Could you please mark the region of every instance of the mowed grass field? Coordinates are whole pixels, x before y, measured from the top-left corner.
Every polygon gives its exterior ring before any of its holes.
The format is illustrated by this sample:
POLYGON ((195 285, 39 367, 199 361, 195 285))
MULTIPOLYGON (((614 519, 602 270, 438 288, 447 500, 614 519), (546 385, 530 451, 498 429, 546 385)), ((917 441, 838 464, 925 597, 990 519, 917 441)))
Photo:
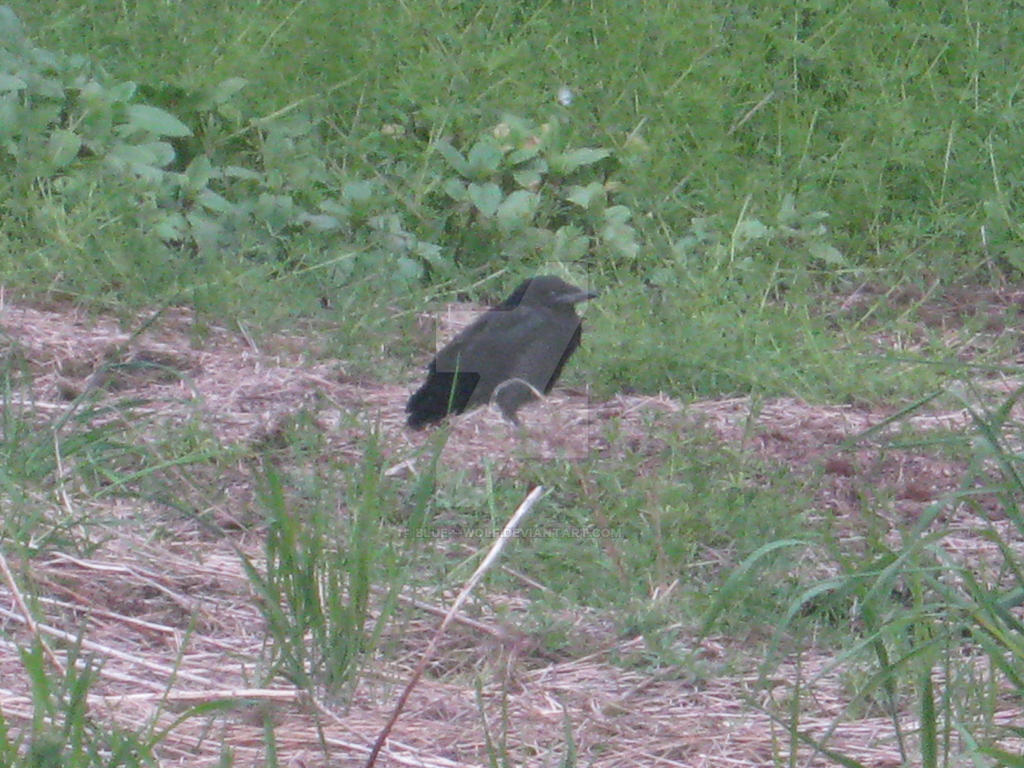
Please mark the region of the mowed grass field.
POLYGON ((663 759, 682 765, 1020 765, 1023 588, 1020 447, 1021 110, 1023 12, 1011 4, 743 3, 163 2, 85 4, 49 1, 0 6, 0 505, 0 765, 351 765, 364 762, 406 683, 416 684, 380 761, 440 765, 624 765, 663 759), (585 309, 583 343, 551 399, 524 410, 521 430, 484 409, 422 434, 404 429, 402 408, 439 342, 526 277, 550 272, 600 293, 585 309), (443 634, 434 635, 444 613, 495 540, 506 548, 443 634), (499 532, 534 486, 546 491, 515 536, 499 532))

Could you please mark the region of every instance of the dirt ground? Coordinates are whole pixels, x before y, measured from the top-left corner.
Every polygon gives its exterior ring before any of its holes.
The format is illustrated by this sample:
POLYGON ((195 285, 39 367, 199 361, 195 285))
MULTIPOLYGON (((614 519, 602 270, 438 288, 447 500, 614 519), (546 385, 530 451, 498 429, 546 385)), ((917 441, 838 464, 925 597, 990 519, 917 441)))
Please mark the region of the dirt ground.
MULTIPOLYGON (((93 713, 133 730, 168 723, 187 706, 223 698, 238 701, 227 715, 191 719, 175 728, 160 748, 166 765, 213 766, 220 763, 223 743, 232 748, 236 766, 265 765, 264 716, 273 715, 280 765, 307 767, 361 765, 448 604, 422 607, 421 618, 404 627, 406 656, 375 659, 346 707, 313 699, 284 683, 256 689, 262 618, 234 547, 259 559, 261 534, 241 520, 253 492, 242 472, 222 477, 225 494, 210 501, 210 513, 229 533, 216 537, 189 520, 168 521, 163 507, 59 487, 53 498, 40 500, 61 520, 107 520, 95 550, 76 556, 55 550, 22 564, 12 551, 0 552, 10 572, 0 581, 0 710, 13 731, 30 724, 34 710, 18 650, 37 632, 55 649, 53 664, 66 663, 65 646, 83 632, 82 651, 103 663, 88 702, 93 713), (29 579, 46 622, 32 623, 16 598, 29 579)), ((786 760, 788 733, 766 712, 783 711, 795 680, 812 681, 802 702, 804 730, 869 767, 901 765, 887 718, 850 719, 832 657, 806 654, 764 680, 755 668, 701 682, 643 671, 644 641, 613 636, 597 615, 573 617, 582 630, 603 638, 588 657, 553 661, 502 642, 501 622, 479 603, 476 620, 455 622, 439 653, 478 654, 495 672, 483 690, 483 705, 490 727, 499 731, 503 708, 507 709, 509 754, 517 765, 554 765, 564 751, 568 722, 581 765, 760 766, 786 760)), ((7 303, 0 307, 0 350, 31 372, 31 392, 14 391, 6 405, 30 410, 51 421, 73 408, 79 394, 98 387, 102 402, 134 401, 134 412, 173 426, 197 419, 224 444, 266 441, 294 412, 311 409, 338 454, 358 461, 366 429, 380 429, 396 474, 414 471, 412 455, 427 437, 404 429, 402 408, 409 389, 347 377, 342 361, 304 362, 303 338, 278 337, 266 348, 229 329, 213 328, 198 341, 186 310, 165 311, 140 333, 130 334, 112 317, 91 317, 67 307, 36 307, 7 303)), ((839 526, 862 511, 866 499, 888 499, 880 508, 897 531, 963 483, 966 462, 911 450, 879 450, 875 443, 840 451, 847 439, 885 421, 893 412, 849 406, 815 406, 789 398, 755 403, 743 398, 682 405, 667 397, 620 396, 597 404, 581 393, 560 390, 525 413, 528 429, 513 441, 498 415, 484 409, 457 420, 441 460, 479 468, 484 456, 513 473, 519 460, 615 450, 601 441, 601 423, 617 419, 629 440, 642 444, 650 416, 711 429, 720 440, 796 469, 815 481, 816 507, 839 526)), ((378 763, 399 766, 476 766, 488 760, 474 688, 427 675, 419 682, 378 763)), ((955 556, 983 561, 998 554, 973 513, 951 506, 941 521, 956 532, 948 542, 955 556)), ((968 411, 927 408, 903 422, 918 430, 959 429, 971 421, 968 411)), ((734 651, 728 638, 710 637, 699 651, 710 660, 734 651)), ((1016 539, 993 498, 980 501, 1008 541, 1016 539)), ((826 757, 801 746, 798 766, 830 765, 826 757)), ((1001 723, 1021 722, 1022 709, 1008 704, 996 716, 1001 723)), ((994 392, 1010 392, 1019 382, 1008 379, 989 382, 994 392)), ((509 597, 510 615, 523 608, 509 597)))

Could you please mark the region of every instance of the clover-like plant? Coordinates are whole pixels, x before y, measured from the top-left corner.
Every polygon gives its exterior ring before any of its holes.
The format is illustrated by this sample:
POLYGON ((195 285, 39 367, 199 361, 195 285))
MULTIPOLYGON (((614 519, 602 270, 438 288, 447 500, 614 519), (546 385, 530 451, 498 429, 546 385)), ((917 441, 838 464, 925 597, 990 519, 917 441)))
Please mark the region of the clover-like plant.
POLYGON ((435 147, 452 173, 441 185, 446 196, 457 205, 448 229, 459 234, 457 244, 463 258, 471 258, 476 249, 490 256, 496 250, 518 259, 541 255, 560 260, 576 260, 593 251, 616 259, 637 257, 641 245, 631 221, 633 212, 626 206, 612 202, 618 185, 611 177, 617 164, 613 151, 606 148, 570 148, 565 128, 556 120, 539 125, 517 117, 508 117, 474 142, 464 154, 446 140, 436 142, 435 147))

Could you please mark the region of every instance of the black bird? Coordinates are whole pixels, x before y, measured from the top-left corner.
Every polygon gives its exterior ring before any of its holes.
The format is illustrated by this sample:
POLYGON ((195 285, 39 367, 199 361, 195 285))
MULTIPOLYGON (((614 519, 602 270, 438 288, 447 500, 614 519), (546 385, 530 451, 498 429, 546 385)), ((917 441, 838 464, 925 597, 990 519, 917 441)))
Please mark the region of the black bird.
POLYGON ((453 412, 457 414, 495 401, 506 418, 517 424, 516 411, 525 403, 550 391, 558 379, 566 362, 581 343, 581 321, 573 305, 596 297, 595 293, 580 289, 555 276, 545 275, 525 280, 502 302, 486 312, 458 334, 430 363, 426 382, 411 396, 406 406, 409 427, 416 429, 440 421, 453 412))

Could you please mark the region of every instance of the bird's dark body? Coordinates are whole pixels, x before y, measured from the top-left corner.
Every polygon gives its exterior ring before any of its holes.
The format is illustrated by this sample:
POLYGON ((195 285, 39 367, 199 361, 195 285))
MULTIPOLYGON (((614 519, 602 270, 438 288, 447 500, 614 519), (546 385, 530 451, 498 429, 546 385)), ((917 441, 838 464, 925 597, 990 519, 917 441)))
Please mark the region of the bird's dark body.
POLYGON ((574 305, 595 296, 552 276, 541 276, 525 281, 505 300, 476 319, 435 356, 428 368, 427 380, 410 398, 406 406, 409 427, 416 428, 441 421, 448 414, 464 412, 495 400, 506 417, 515 422, 517 409, 535 396, 533 390, 547 394, 558 380, 566 363, 581 343, 581 322, 574 305))

